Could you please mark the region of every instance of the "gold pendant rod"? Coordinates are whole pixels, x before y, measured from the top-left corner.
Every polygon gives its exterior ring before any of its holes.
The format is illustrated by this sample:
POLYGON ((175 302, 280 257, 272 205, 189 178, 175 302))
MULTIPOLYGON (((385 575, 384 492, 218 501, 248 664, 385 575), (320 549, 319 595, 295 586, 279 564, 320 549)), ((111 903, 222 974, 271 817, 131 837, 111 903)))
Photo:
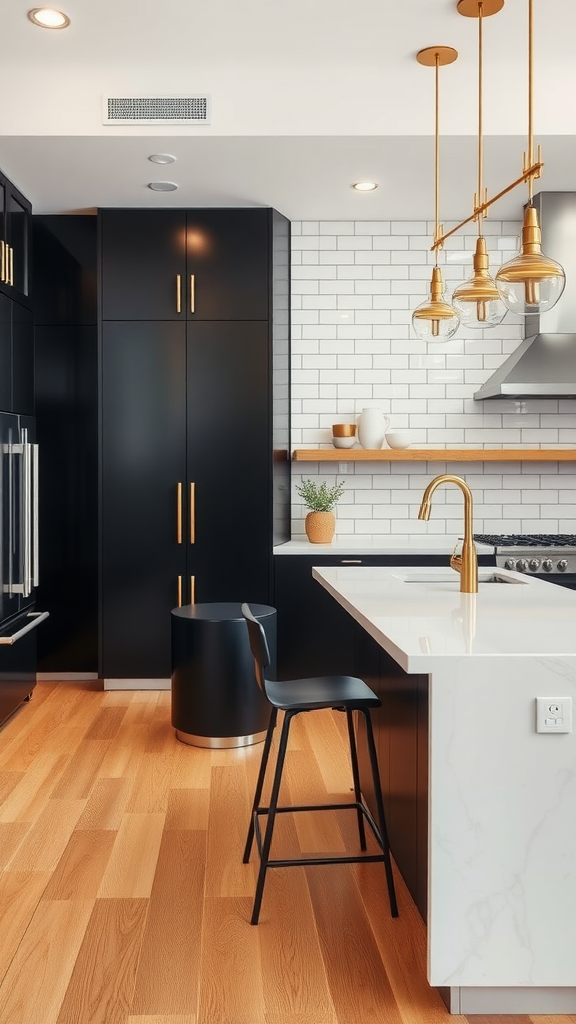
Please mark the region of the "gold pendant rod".
MULTIPOLYGON (((478 186, 477 198, 475 205, 481 203, 484 197, 483 188, 483 105, 482 101, 483 97, 483 3, 479 1, 478 6, 478 186)), ((482 222, 484 215, 483 211, 478 214, 477 220, 478 222, 478 235, 482 236, 482 222)))
MULTIPOLYGON (((533 110, 533 0, 528 0, 528 92, 528 164, 532 165, 534 158, 533 110)), ((530 177, 528 182, 529 186, 529 202, 532 203, 533 195, 533 177, 530 177)))
POLYGON ((538 161, 526 169, 520 177, 496 195, 485 202, 480 204, 476 207, 471 215, 455 227, 438 238, 431 247, 431 251, 441 247, 447 238, 472 221, 476 220, 478 216, 491 207, 494 203, 507 194, 519 185, 530 179, 536 179, 540 177, 541 171, 544 165, 540 158, 540 146, 538 150, 539 154, 538 161))
MULTIPOLYGON (((436 243, 439 236, 439 137, 439 55, 436 53, 435 62, 435 231, 434 238, 436 243)), ((437 249, 435 251, 437 257, 437 249)))

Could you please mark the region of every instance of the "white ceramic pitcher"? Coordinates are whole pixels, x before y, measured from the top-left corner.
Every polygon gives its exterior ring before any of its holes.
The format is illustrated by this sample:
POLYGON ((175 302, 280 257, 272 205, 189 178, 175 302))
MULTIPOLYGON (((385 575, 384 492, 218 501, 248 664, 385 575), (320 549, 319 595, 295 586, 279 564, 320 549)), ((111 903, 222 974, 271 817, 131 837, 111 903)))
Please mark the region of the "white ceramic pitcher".
POLYGON ((381 449, 384 443, 385 435, 389 425, 389 417, 376 407, 365 407, 357 417, 357 430, 358 440, 361 446, 365 449, 381 449))

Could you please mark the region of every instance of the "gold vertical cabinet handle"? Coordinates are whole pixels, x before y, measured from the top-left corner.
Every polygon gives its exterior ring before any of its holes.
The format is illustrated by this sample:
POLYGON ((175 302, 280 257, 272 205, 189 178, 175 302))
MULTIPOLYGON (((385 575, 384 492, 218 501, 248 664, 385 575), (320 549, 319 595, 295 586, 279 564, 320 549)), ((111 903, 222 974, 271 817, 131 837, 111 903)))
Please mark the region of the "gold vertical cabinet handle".
POLYGON ((190 277, 190 312, 195 314, 195 275, 191 274, 190 277))
POLYGON ((177 482, 177 521, 176 525, 177 541, 178 544, 182 544, 183 540, 183 511, 182 507, 183 491, 182 482, 177 482))
POLYGON ((195 604, 195 576, 190 576, 190 604, 195 604))
POLYGON ((6 247, 7 249, 6 243, 2 240, 0 240, 0 283, 6 283, 6 247))
POLYGON ((182 594, 183 578, 181 574, 177 578, 177 607, 182 607, 182 594))
POLYGON ((182 310, 182 277, 179 273, 176 276, 176 312, 181 314, 182 310))
POLYGON ((195 544, 195 483, 191 481, 190 486, 190 544, 195 544))
POLYGON ((9 280, 9 284, 13 286, 14 284, 14 259, 13 261, 14 252, 13 248, 9 246, 9 258, 10 268, 9 273, 10 275, 9 280))

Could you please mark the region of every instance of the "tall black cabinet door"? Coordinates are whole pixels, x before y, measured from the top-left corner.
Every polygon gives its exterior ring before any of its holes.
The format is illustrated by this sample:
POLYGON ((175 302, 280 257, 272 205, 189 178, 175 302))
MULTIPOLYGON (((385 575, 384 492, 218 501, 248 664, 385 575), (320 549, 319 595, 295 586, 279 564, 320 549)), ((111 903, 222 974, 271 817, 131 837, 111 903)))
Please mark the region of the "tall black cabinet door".
POLYGON ((188 360, 187 367, 188 399, 188 479, 194 486, 194 544, 188 538, 189 574, 196 576, 196 602, 249 600, 268 603, 271 532, 271 476, 268 335, 268 324, 260 322, 207 322, 188 326, 188 360))
POLYGON ((186 301, 188 318, 192 320, 265 320, 269 317, 270 211, 249 209, 207 209, 187 211, 187 260, 186 301))
POLYGON ((100 216, 102 264, 101 268, 102 320, 184 320, 186 316, 186 219, 183 210, 134 210, 102 210, 100 216))
POLYGON ((102 571, 101 646, 100 673, 104 679, 170 677, 170 610, 177 605, 178 576, 185 572, 185 543, 178 544, 178 482, 185 494, 186 394, 186 357, 185 326, 175 323, 120 323, 104 323, 102 335, 102 508, 101 545, 102 571))
POLYGON ((0 411, 12 411, 12 321, 11 300, 0 293, 0 411))
POLYGON ((33 312, 17 303, 13 303, 12 318, 12 369, 13 377, 12 392, 13 410, 24 415, 35 415, 34 342, 33 312))

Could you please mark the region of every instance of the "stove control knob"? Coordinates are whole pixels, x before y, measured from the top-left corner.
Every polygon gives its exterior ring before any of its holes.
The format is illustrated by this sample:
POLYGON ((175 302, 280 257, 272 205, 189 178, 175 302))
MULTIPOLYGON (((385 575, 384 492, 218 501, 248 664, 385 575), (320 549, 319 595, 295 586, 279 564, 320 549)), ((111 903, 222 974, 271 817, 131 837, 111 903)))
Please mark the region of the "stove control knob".
POLYGON ((540 566, 540 559, 534 558, 529 560, 529 567, 531 571, 536 572, 540 566))
POLYGON ((509 558, 505 561, 505 565, 504 567, 508 570, 514 570, 516 567, 516 563, 515 559, 509 558))
POLYGON ((562 559, 558 562, 557 567, 557 568, 560 572, 564 572, 566 571, 568 567, 568 563, 566 559, 562 559))
POLYGON ((551 572, 553 568, 553 563, 551 559, 548 558, 543 560, 542 564, 542 568, 547 572, 551 572))
POLYGON ((520 558, 517 562, 517 569, 519 572, 523 572, 527 571, 528 567, 528 561, 524 558, 520 558))

